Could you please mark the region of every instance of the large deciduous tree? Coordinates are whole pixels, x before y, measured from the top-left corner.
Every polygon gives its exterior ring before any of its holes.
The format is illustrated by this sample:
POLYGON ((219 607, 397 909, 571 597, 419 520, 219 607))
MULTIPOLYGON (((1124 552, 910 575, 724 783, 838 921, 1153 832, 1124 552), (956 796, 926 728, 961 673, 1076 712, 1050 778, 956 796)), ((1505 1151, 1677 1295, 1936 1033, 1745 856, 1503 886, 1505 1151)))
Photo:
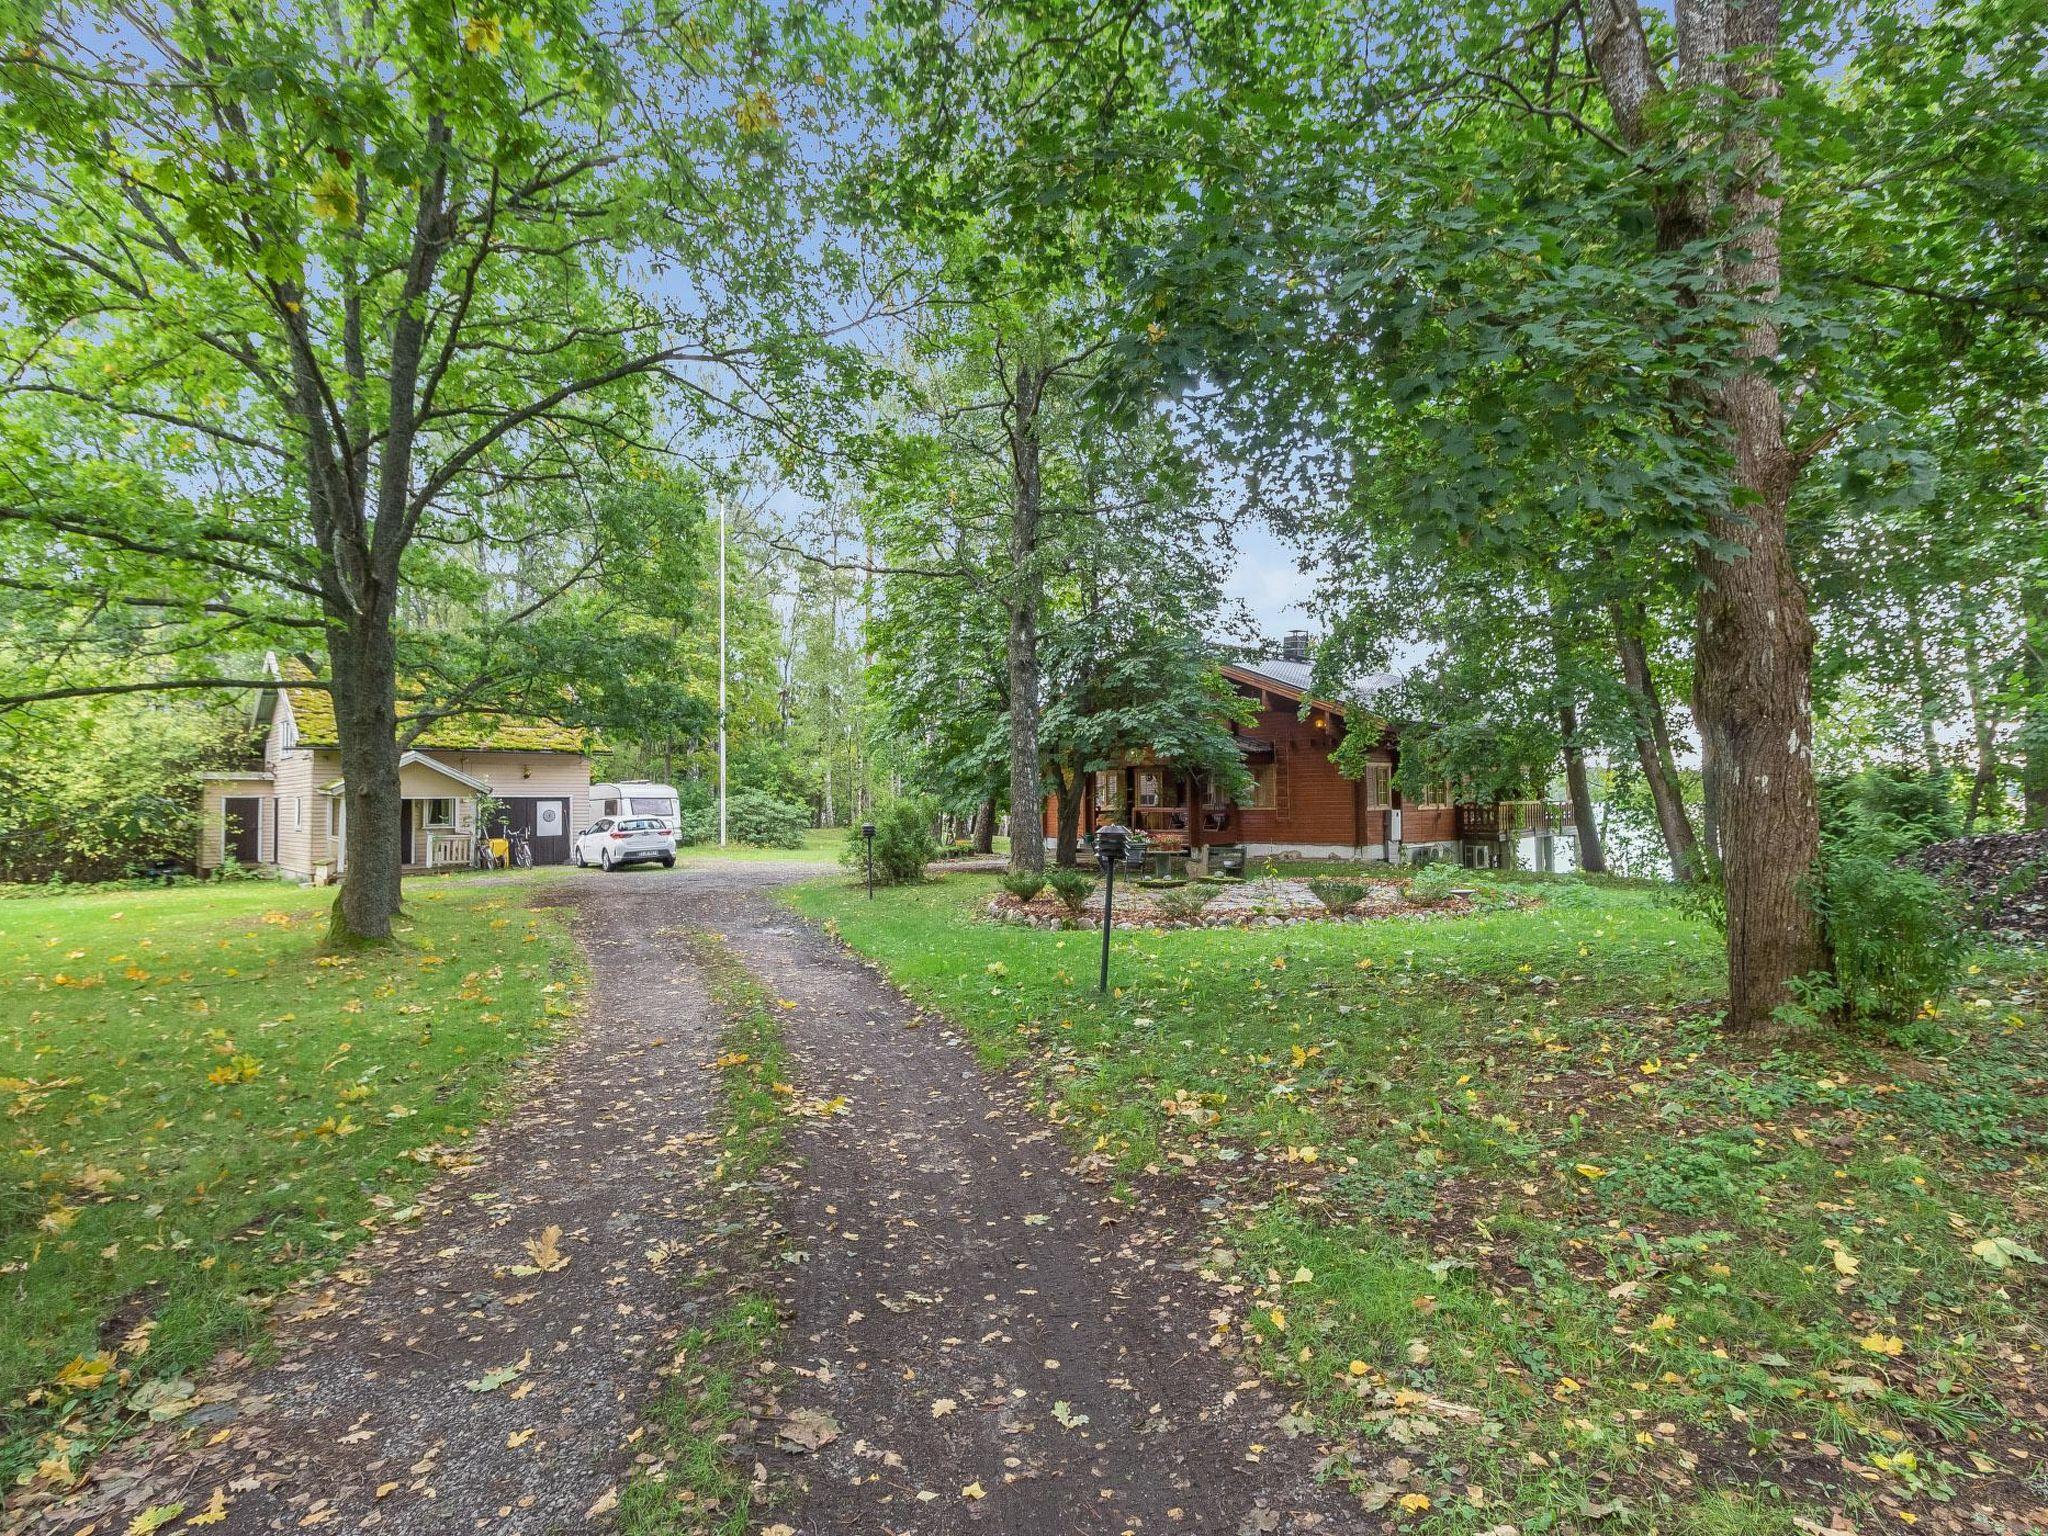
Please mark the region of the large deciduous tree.
MULTIPOLYGON (((348 876, 334 909, 337 941, 384 941, 399 902, 401 636, 411 591, 457 563, 497 571, 517 558, 522 507, 620 469, 660 425, 651 388, 670 385, 669 411, 740 393, 753 413, 816 331, 801 275, 808 204, 791 187, 798 142, 782 113, 820 67, 793 25, 745 3, 649 23, 595 20, 571 3, 453 8, 267 0, 236 6, 159 1, 11 11, 0 65, 0 279, 6 291, 11 469, 0 520, 31 530, 39 580, 68 572, 117 601, 168 602, 195 613, 243 609, 252 628, 316 636, 326 654, 348 800, 348 876)), ((203 676, 151 678, 158 685, 235 681, 203 676)))

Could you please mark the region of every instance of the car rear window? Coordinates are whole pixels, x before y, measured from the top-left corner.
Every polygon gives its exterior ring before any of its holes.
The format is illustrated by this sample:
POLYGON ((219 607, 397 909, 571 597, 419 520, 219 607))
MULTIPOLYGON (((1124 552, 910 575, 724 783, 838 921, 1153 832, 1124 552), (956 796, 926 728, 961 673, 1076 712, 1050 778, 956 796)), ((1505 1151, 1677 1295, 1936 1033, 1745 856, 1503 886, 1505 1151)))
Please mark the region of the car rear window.
POLYGON ((641 817, 623 820, 619 824, 622 829, 633 831, 665 830, 663 823, 653 818, 641 817))

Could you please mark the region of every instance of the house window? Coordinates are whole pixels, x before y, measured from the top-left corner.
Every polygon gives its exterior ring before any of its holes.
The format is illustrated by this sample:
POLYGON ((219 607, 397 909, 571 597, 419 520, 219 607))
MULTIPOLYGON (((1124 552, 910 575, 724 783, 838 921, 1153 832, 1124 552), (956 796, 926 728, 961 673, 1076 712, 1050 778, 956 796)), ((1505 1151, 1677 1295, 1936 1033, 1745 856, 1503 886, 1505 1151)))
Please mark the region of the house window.
POLYGON ((294 797, 293 815, 294 831, 305 831, 305 797, 302 795, 294 797))
POLYGON ((1140 770, 1136 776, 1136 805, 1140 808, 1155 808, 1161 804, 1162 774, 1152 770, 1140 770))
POLYGON ((435 828, 453 828, 455 824, 455 801, 451 798, 435 798, 426 800, 425 826, 435 828))
POLYGON ((1391 765, 1383 762, 1371 762, 1366 765, 1364 778, 1365 788, 1365 804, 1368 809, 1387 809, 1390 804, 1391 765))
POLYGON ((1121 810, 1122 790, 1122 773, 1116 770, 1105 770, 1094 773, 1094 803, 1096 811, 1100 814, 1114 815, 1121 810))
POLYGON ((1277 808, 1277 765, 1270 762, 1253 768, 1254 792, 1250 803, 1251 808, 1269 810, 1277 808))
POLYGON ((1443 808, 1449 804, 1449 790, 1447 784, 1441 781, 1426 783, 1422 786, 1414 803, 1415 807, 1419 809, 1443 808))
POLYGON ((338 838, 340 834, 341 801, 338 796, 328 798, 327 809, 327 834, 330 839, 338 838))

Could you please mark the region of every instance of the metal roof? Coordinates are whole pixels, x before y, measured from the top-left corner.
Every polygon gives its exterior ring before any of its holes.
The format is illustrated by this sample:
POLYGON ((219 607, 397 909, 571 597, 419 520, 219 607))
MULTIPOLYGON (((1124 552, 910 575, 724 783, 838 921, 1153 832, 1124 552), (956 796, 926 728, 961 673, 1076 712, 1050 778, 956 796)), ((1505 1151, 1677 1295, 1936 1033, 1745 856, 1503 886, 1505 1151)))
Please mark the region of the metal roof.
MULTIPOLYGON (((1314 670, 1312 664, 1280 657, 1271 657, 1248 661, 1228 661, 1225 666, 1305 698, 1310 696, 1314 670)), ((1328 702, 1340 706, 1347 703, 1369 706, 1374 697, 1400 682, 1400 673, 1374 673, 1345 683, 1339 696, 1328 702)))

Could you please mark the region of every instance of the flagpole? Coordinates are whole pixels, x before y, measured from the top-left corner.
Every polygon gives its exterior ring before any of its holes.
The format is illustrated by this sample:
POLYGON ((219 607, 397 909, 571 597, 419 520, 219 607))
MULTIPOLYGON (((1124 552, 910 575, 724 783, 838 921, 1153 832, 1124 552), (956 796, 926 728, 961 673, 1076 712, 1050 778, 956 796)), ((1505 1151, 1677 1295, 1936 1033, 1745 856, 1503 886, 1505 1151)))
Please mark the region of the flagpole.
POLYGON ((718 788, 719 798, 719 845, 727 846, 727 687, 726 636, 727 524, 726 499, 721 493, 718 499, 720 525, 719 536, 718 608, 719 612, 718 788))

